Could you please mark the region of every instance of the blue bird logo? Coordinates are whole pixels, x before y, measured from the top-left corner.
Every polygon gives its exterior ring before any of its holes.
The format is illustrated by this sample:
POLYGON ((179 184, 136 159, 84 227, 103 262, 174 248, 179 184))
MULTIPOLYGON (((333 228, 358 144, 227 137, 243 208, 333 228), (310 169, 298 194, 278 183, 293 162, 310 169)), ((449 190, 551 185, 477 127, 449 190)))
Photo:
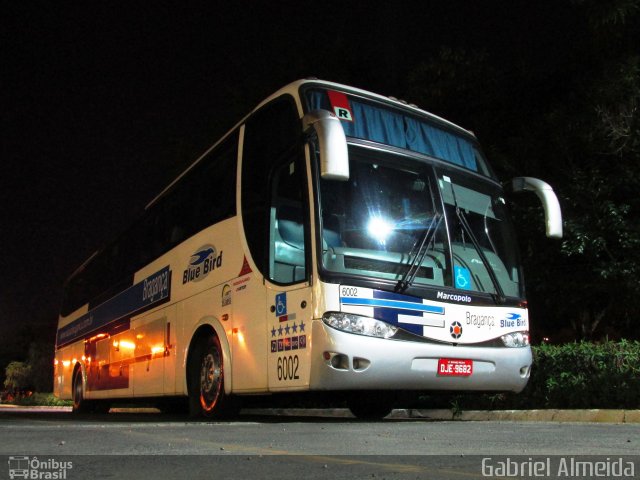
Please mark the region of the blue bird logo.
POLYGON ((209 248, 202 250, 193 254, 190 261, 190 266, 194 266, 198 265, 202 263, 211 256, 215 256, 215 250, 212 248, 209 248))

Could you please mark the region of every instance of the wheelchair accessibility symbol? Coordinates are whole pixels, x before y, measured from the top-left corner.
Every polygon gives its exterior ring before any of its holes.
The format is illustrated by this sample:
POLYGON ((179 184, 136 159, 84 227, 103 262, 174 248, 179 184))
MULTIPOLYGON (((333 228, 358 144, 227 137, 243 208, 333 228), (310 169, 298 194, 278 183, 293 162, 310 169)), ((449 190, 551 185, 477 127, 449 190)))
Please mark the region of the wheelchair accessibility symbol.
POLYGON ((455 280, 455 284, 456 288, 464 289, 467 290, 471 289, 471 278, 470 271, 464 267, 455 266, 454 271, 455 280))
POLYGON ((282 316, 287 315, 286 293, 281 293, 275 296, 275 316, 279 317, 282 316))

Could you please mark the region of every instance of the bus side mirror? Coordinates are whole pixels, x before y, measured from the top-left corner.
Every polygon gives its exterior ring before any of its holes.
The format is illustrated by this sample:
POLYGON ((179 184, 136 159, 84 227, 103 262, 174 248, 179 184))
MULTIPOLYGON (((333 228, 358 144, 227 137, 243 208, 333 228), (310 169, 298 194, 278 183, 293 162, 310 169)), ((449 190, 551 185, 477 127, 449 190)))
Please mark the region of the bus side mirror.
POLYGON ((315 132, 317 136, 320 158, 320 170, 321 178, 328 180, 332 180, 345 181, 349 180, 349 164, 346 137, 340 121, 335 114, 325 110, 316 110, 306 114, 303 118, 303 129, 306 134, 311 134, 315 132))
POLYGON ((512 180, 511 186, 514 193, 526 191, 531 191, 535 193, 541 201, 545 212, 546 233, 547 237, 554 238, 562 238, 563 234, 562 215, 558 199, 551 186, 539 179, 530 177, 517 177, 512 180))

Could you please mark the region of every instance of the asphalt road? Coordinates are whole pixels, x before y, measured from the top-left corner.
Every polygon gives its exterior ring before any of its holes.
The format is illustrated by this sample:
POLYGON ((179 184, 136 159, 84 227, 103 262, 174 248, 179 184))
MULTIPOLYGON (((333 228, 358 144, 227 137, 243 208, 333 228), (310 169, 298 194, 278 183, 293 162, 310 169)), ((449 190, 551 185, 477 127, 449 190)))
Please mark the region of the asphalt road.
MULTIPOLYGON (((578 456, 597 456, 605 462, 613 462, 621 458, 635 463, 636 474, 640 476, 640 457, 630 457, 640 454, 640 424, 517 422, 487 422, 431 421, 408 419, 365 422, 344 418, 288 417, 244 415, 231 422, 192 421, 188 417, 146 413, 111 413, 103 416, 79 415, 58 411, 2 411, 0 415, 0 456, 4 456, 4 465, 15 465, 18 457, 37 458, 39 462, 53 461, 41 468, 58 465, 54 462, 71 461, 75 467, 65 472, 67 478, 138 478, 141 472, 144 478, 324 478, 483 478, 483 473, 496 473, 482 468, 482 459, 491 457, 495 463, 510 457, 524 465, 551 457, 553 462, 578 456)), ((0 478, 9 473, 8 467, 0 465, 0 478)))

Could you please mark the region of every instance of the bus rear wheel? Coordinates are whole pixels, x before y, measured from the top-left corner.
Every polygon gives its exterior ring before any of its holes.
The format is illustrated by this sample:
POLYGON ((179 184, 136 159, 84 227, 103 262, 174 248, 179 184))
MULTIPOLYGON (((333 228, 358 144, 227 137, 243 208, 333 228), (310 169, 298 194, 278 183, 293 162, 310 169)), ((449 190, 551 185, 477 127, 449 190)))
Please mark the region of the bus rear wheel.
POLYGON ((82 374, 82 370, 79 366, 75 371, 73 376, 72 391, 72 399, 73 403, 72 408, 72 412, 77 413, 90 413, 105 414, 109 413, 110 407, 110 402, 103 400, 88 400, 84 398, 84 394, 82 374))
POLYGON ((224 369, 223 354, 219 339, 213 335, 198 343, 195 348, 193 355, 189 364, 189 411, 191 416, 196 417, 201 416, 219 418, 227 417, 238 412, 234 412, 232 399, 224 394, 224 369))
POLYGON ((73 378, 72 389, 72 397, 73 403, 72 408, 72 412, 77 413, 88 413, 92 411, 92 406, 90 402, 84 398, 83 382, 82 375, 82 368, 77 368, 74 373, 73 378))

